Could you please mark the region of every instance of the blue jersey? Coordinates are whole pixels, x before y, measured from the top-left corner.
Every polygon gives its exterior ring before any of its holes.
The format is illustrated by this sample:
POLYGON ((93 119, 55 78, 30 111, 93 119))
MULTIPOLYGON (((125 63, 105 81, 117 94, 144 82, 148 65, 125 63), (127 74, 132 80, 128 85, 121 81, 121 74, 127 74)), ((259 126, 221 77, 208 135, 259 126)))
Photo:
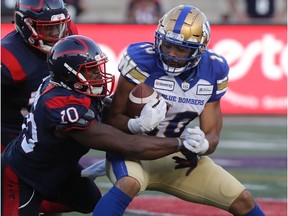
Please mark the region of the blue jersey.
POLYGON ((217 101, 219 101, 226 91, 228 83, 228 77, 229 67, 225 59, 221 56, 216 54, 209 50, 204 53, 198 65, 189 71, 177 76, 168 76, 166 72, 157 63, 157 58, 152 43, 147 43, 144 42, 140 43, 131 44, 127 49, 119 65, 119 72, 131 82, 138 84, 142 82, 152 86, 165 100, 168 104, 169 108, 165 118, 150 135, 170 137, 177 137, 181 135, 186 126, 194 119, 200 115, 204 108, 206 103, 217 101))
POLYGON ((70 138, 60 138, 55 135, 55 131, 82 130, 90 126, 91 122, 96 121, 101 122, 102 103, 100 99, 95 99, 80 93, 50 84, 48 78, 40 87, 37 93, 30 113, 25 118, 22 130, 17 138, 10 142, 4 153, 6 160, 16 175, 38 191, 44 194, 53 195, 66 180, 70 178, 78 164, 80 158, 88 152, 89 148, 82 145, 76 141, 70 138), (92 116, 93 120, 89 121, 84 124, 79 124, 80 120, 84 119, 88 112, 92 116))

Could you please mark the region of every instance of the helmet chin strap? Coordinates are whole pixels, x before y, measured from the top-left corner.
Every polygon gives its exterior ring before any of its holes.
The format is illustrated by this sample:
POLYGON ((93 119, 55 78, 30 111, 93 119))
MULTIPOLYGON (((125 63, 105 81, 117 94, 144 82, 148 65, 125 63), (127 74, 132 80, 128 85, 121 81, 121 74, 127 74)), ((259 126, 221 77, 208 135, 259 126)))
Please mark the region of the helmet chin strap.
POLYGON ((162 61, 163 65, 163 67, 166 73, 170 76, 177 76, 181 74, 183 71, 184 73, 186 68, 190 68, 191 64, 192 63, 187 63, 189 64, 185 66, 180 68, 177 68, 169 66, 162 61))
POLYGON ((195 63, 194 61, 192 65, 192 62, 189 62, 186 66, 179 68, 177 68, 169 66, 162 61, 163 67, 166 73, 170 76, 177 76, 181 74, 182 72, 186 72, 188 70, 197 66, 201 58, 200 56, 199 58, 195 60, 195 63))

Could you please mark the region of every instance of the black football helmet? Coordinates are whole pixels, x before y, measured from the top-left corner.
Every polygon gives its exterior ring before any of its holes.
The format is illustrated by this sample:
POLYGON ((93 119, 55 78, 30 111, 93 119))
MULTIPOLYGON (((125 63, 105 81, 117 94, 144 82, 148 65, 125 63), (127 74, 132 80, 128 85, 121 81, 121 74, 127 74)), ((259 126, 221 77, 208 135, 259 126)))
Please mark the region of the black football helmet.
POLYGON ((158 65, 165 70, 166 73, 171 76, 177 76, 183 72, 185 72, 196 66, 199 62, 202 56, 205 52, 210 39, 210 26, 208 21, 204 13, 197 8, 189 5, 181 5, 172 9, 165 14, 160 20, 157 28, 155 32, 155 50, 158 57, 158 65), (187 54, 185 58, 176 58, 175 56, 171 56, 164 53, 161 48, 162 43, 170 44, 172 46, 177 46, 184 50, 187 50, 187 54), (177 62, 181 61, 186 61, 186 65, 177 67, 177 62))
POLYGON ((52 46, 60 39, 68 35, 69 33, 69 27, 71 20, 67 10, 62 0, 17 0, 15 5, 14 16, 14 24, 16 29, 27 43, 43 52, 48 53, 52 46))
POLYGON ((51 82, 59 86, 69 89, 91 96, 97 97, 108 96, 111 94, 114 87, 115 79, 114 75, 106 73, 106 64, 108 60, 107 56, 103 53, 98 45, 91 39, 85 36, 77 35, 71 35, 59 40, 51 49, 47 56, 48 66, 51 76, 51 82))

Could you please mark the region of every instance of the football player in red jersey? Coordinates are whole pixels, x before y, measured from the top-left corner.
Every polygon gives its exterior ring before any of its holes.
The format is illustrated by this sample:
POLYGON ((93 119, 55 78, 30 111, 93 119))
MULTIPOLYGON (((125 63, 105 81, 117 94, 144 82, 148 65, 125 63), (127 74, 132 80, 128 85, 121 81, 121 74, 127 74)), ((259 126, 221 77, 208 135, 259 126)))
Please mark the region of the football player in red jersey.
POLYGON ((41 83, 44 77, 49 75, 47 64, 46 62, 47 54, 53 45, 60 39, 70 34, 78 34, 76 27, 71 21, 69 14, 62 0, 17 0, 14 13, 14 20, 15 30, 6 35, 1 41, 1 107, 1 150, 2 152, 9 141, 17 136, 21 129, 21 125, 23 121, 24 117, 28 113, 34 98, 36 90, 41 83))
MULTIPOLYGON (((40 203, 45 199, 68 206, 75 211, 86 213, 92 212, 102 195, 92 179, 80 176, 82 168, 79 162, 80 158, 88 152, 91 148, 116 153, 121 157, 127 156, 136 159, 152 160, 185 149, 189 152, 189 144, 184 147, 184 141, 191 142, 190 134, 183 138, 164 138, 142 135, 130 135, 108 125, 102 124, 103 98, 111 94, 115 80, 114 76, 106 72, 106 63, 108 59, 97 44, 89 38, 79 35, 71 35, 58 41, 49 52, 47 57, 48 65, 51 76, 47 77, 37 90, 30 114, 25 117, 20 134, 8 144, 1 157, 3 190, 2 191, 2 216, 38 216, 40 203)), ((147 103, 141 112, 145 112, 149 116, 154 116, 158 122, 163 118, 167 108, 163 98, 155 107, 155 99, 147 103)), ((153 118, 145 118, 146 122, 154 122, 153 118)))
MULTIPOLYGON (((67 10, 62 0, 17 0, 14 12, 14 20, 15 30, 6 35, 1 41, 1 133, 1 152, 4 150, 9 141, 16 137, 20 133, 24 117, 29 111, 35 95, 36 90, 41 83, 44 77, 49 75, 46 59, 49 51, 54 44, 60 39, 70 34, 78 34, 75 24, 71 20, 67 10)), ((66 211, 66 207, 60 208, 60 205, 51 206, 49 202, 43 202, 42 207, 44 212, 62 211, 66 211)))
POLYGON ((189 148, 194 154, 184 151, 155 160, 147 161, 137 161, 128 157, 124 158, 109 152, 106 157, 106 172, 114 185, 103 197, 98 203, 92 215, 119 216, 124 214, 125 210, 133 198, 146 190, 157 190, 180 198, 187 201, 217 207, 238 216, 265 216, 262 211, 252 198, 248 190, 239 181, 217 164, 208 156, 214 152, 220 139, 220 133, 222 126, 222 116, 220 101, 227 89, 229 67, 224 57, 209 50, 207 46, 210 39, 210 27, 206 16, 198 8, 188 5, 181 5, 172 9, 161 18, 155 34, 155 43, 145 42, 130 44, 124 54, 118 68, 121 74, 116 91, 113 97, 108 118, 109 124, 126 132, 135 134, 144 133, 151 136, 168 137, 186 136, 190 132, 192 140, 184 141, 184 145, 191 144, 189 148), (145 83, 153 87, 170 105, 164 120, 160 121, 156 127, 141 127, 139 122, 149 116, 142 116, 135 118, 130 118, 126 115, 128 96, 133 87, 140 83, 145 83), (195 127, 190 124, 193 120, 199 120, 195 127))

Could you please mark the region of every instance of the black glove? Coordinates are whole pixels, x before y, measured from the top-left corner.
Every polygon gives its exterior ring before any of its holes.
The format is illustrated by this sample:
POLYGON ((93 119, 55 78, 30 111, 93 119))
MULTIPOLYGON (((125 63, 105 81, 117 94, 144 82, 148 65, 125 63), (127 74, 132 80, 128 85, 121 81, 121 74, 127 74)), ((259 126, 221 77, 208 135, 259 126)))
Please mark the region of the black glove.
POLYGON ((190 167, 189 168, 186 173, 186 176, 188 176, 197 165, 198 161, 198 156, 197 154, 190 151, 186 149, 182 149, 181 152, 186 158, 186 159, 176 156, 175 156, 171 159, 174 159, 176 164, 175 169, 179 169, 184 168, 190 167))

